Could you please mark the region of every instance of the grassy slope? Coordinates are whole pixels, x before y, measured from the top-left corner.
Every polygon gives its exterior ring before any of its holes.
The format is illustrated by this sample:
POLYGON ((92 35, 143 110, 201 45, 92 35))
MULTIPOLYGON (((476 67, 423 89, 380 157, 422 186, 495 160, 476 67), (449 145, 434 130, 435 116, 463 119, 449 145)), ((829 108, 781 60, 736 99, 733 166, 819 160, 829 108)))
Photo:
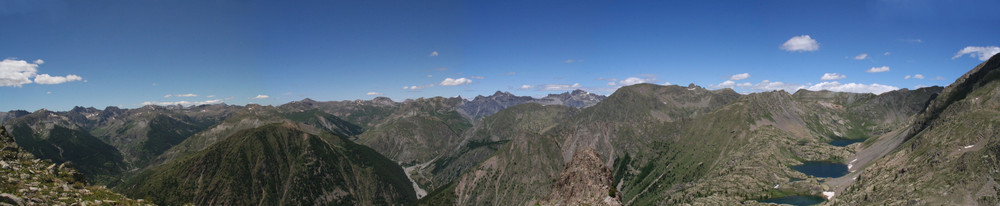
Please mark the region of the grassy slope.
POLYGON ((144 197, 159 203, 168 204, 192 203, 199 204, 274 204, 283 203, 306 204, 397 204, 415 200, 413 189, 400 168, 391 161, 364 147, 335 136, 318 136, 306 133, 288 124, 267 126, 238 132, 192 156, 154 168, 134 177, 121 191, 135 197, 144 197))

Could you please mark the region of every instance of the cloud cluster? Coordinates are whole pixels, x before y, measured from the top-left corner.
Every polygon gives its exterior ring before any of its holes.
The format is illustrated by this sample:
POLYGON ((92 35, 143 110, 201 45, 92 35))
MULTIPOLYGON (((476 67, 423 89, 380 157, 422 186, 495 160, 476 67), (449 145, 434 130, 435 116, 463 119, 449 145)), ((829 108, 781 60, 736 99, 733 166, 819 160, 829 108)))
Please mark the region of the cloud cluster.
POLYGON ((748 82, 740 83, 730 80, 728 80, 716 85, 709 85, 713 88, 728 88, 735 89, 737 88, 761 92, 781 90, 791 93, 793 93, 801 89, 816 91, 826 90, 840 92, 865 93, 871 93, 878 94, 899 89, 898 87, 878 84, 842 83, 835 81, 822 82, 814 85, 806 85, 776 81, 764 80, 757 84, 753 84, 748 82))
POLYGON ((523 90, 535 88, 535 86, 534 85, 530 85, 524 84, 525 85, 521 85, 521 87, 519 89, 523 90))
POLYGON ((254 97, 249 98, 251 99, 267 99, 271 97, 268 95, 260 94, 254 97))
POLYGON ((654 81, 656 79, 643 78, 633 77, 629 77, 625 79, 618 82, 619 84, 626 85, 631 85, 643 83, 646 83, 654 81))
POLYGON ((162 106, 175 105, 194 106, 196 105, 215 104, 223 103, 224 101, 221 99, 213 99, 215 100, 197 101, 183 101, 167 102, 151 101, 147 101, 142 103, 143 106, 148 105, 158 105, 162 106))
POLYGON ((820 83, 810 86, 806 89, 814 91, 818 91, 825 90, 839 92, 866 93, 879 94, 900 89, 897 87, 892 86, 877 84, 865 84, 851 83, 843 84, 836 81, 831 82, 824 82, 820 83))
POLYGON ((575 83, 571 85, 563 84, 550 84, 542 85, 542 90, 549 91, 568 91, 577 89, 583 86, 578 83, 575 83))
POLYGON ((924 79, 925 77, 924 75, 920 74, 916 74, 914 75, 908 75, 904 76, 904 79, 908 79, 912 78, 919 79, 924 79))
POLYGON ((867 70, 866 71, 866 72, 871 73, 875 73, 886 72, 890 71, 890 68, 887 66, 882 66, 880 67, 873 67, 867 70))
POLYGON ((48 74, 38 74, 38 66, 45 63, 43 60, 39 59, 32 62, 28 62, 23 60, 9 59, 0 60, 0 87, 8 86, 13 87, 20 87, 25 84, 35 83, 40 84, 58 84, 75 81, 81 81, 84 79, 78 75, 56 76, 52 76, 48 74))
POLYGON ((855 60, 862 60, 868 58, 868 54, 864 53, 860 54, 854 57, 855 60))
POLYGON ((67 82, 75 81, 79 81, 83 80, 82 77, 76 75, 58 76, 51 76, 48 74, 40 74, 35 77, 34 82, 38 84, 59 84, 67 82))
POLYGON ((413 91, 417 90, 421 90, 428 87, 432 87, 435 85, 433 84, 429 84, 427 85, 423 85, 419 86, 415 85, 411 86, 405 86, 404 85, 403 90, 409 90, 413 91))
POLYGON ((984 61, 988 60, 989 58, 998 53, 1000 53, 1000 47, 996 46, 977 47, 975 46, 967 46, 958 52, 952 59, 956 59, 963 56, 967 54, 971 57, 974 58, 978 57, 979 60, 984 61))
MULTIPOLYGON (((187 94, 168 94, 164 96, 164 98, 177 97, 196 97, 200 95, 189 93, 187 94)), ((214 97, 214 95, 209 95, 208 98, 214 97)))
POLYGON ((838 80, 846 78, 846 75, 841 74, 837 73, 825 73, 821 78, 821 80, 838 80))
POLYGON ((455 86, 471 84, 472 82, 472 80, 467 78, 460 78, 456 79, 450 78, 446 78, 446 79, 442 81, 439 85, 444 86, 455 86))
POLYGON ((374 92, 367 92, 366 95, 375 96, 380 96, 384 95, 384 93, 374 92))
POLYGON ((802 35, 800 36, 796 36, 791 38, 780 46, 780 49, 787 51, 794 51, 798 52, 809 51, 815 51, 819 49, 819 45, 817 41, 813 39, 808 35, 802 35))
POLYGON ((432 51, 434 52, 431 52, 429 56, 433 57, 438 56, 439 56, 439 53, 436 51, 432 51))
POLYGON ((736 81, 746 79, 750 77, 750 74, 748 73, 741 73, 743 74, 739 74, 731 75, 729 79, 729 80, 736 81))

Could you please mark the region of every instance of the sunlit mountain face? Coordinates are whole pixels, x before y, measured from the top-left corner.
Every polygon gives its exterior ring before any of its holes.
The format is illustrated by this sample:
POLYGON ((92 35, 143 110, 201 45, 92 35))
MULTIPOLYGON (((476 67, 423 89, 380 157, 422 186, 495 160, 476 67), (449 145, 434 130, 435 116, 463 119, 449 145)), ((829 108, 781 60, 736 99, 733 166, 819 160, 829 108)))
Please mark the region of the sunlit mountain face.
POLYGON ((976 0, 946 1, 743 2, 739 1, 697 2, 642 1, 624 2, 506 2, 174 1, 94 2, 0 0, 0 78, 0 203, 15 205, 117 204, 136 205, 762 205, 1000 205, 1000 148, 1000 66, 999 15, 1000 2, 976 0))

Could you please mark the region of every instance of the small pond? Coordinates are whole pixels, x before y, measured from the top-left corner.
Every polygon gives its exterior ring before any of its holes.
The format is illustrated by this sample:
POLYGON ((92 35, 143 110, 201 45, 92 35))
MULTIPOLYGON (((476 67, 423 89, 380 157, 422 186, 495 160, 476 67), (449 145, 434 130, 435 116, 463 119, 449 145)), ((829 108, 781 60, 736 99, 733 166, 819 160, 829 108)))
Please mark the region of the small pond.
POLYGON ((860 142, 864 142, 866 139, 867 138, 853 139, 847 139, 835 138, 833 141, 829 142, 829 144, 834 146, 843 147, 852 144, 860 142))
POLYGON ((804 161, 802 165, 791 166, 792 169, 803 173, 809 175, 816 177, 823 178, 831 178, 840 177, 845 175, 849 173, 848 170, 847 165, 839 163, 826 162, 818 161, 804 161))
POLYGON ((787 204, 800 206, 815 205, 819 204, 825 201, 824 197, 801 195, 792 195, 794 196, 789 196, 773 198, 762 200, 758 202, 766 203, 787 204))

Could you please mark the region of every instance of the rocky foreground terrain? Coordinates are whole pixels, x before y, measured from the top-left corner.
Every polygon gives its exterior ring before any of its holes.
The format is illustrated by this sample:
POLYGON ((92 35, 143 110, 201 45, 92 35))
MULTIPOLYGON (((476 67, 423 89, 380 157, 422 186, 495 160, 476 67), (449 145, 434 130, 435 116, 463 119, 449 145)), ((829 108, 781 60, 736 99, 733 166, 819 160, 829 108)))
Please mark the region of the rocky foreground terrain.
POLYGON ((7 133, 6 129, 0 126, 0 205, 100 205, 104 204, 119 205, 151 205, 151 203, 141 199, 135 200, 116 193, 102 186, 94 186, 87 183, 82 174, 75 169, 70 162, 57 164, 47 160, 42 160, 29 153, 22 150, 7 133))

